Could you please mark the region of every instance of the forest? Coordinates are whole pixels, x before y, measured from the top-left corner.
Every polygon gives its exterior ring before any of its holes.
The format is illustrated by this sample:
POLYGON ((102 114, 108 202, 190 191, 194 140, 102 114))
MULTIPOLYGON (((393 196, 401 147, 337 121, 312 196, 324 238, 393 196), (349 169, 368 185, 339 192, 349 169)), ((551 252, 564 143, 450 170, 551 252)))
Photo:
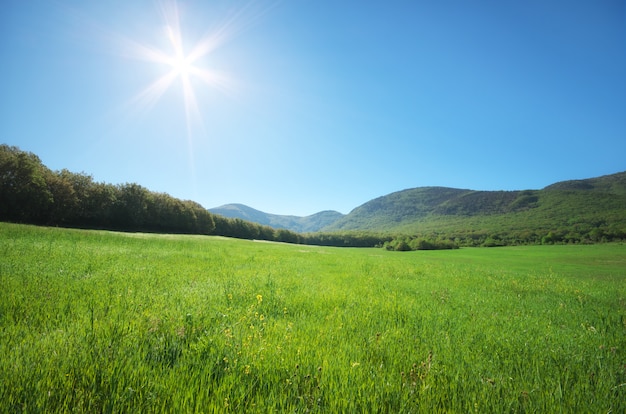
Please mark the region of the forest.
MULTIPOLYGON (((555 189, 507 195, 507 205, 514 205, 514 211, 494 212, 492 207, 480 209, 484 199, 474 200, 479 193, 472 193, 462 197, 463 203, 455 205, 448 203, 446 209, 438 207, 419 220, 400 220, 402 214, 411 216, 405 211, 426 211, 423 197, 410 202, 397 203, 393 208, 375 205, 393 197, 413 194, 417 190, 409 190, 371 201, 353 211, 345 220, 352 220, 357 226, 307 233, 275 228, 236 218, 227 218, 210 212, 195 201, 178 199, 165 193, 154 192, 135 183, 113 184, 94 181, 91 175, 66 170, 54 171, 45 166, 37 155, 3 143, 0 147, 0 221, 50 226, 135 232, 199 234, 303 244, 348 247, 382 247, 395 251, 452 249, 461 246, 481 246, 488 247, 529 244, 567 244, 621 241, 626 239, 626 233, 622 195, 555 189), (544 201, 539 208, 534 207, 538 198, 544 201), (474 209, 471 215, 467 213, 468 208, 474 209)), ((431 197, 441 197, 441 189, 416 189, 431 197)), ((496 202, 501 203, 501 195, 482 192, 497 198, 496 202)), ((442 189, 448 191, 461 191, 453 189, 442 189)))
POLYGON ((284 229, 277 229, 238 219, 227 218, 213 214, 196 202, 189 200, 181 200, 164 193, 153 192, 134 182, 116 185, 94 181, 90 175, 63 170, 53 171, 46 167, 37 155, 21 150, 17 147, 1 144, 0 152, 0 221, 51 226, 136 232, 170 233, 215 235, 245 239, 253 239, 282 242, 334 246, 370 247, 382 244, 391 237, 357 232, 300 234, 284 229))

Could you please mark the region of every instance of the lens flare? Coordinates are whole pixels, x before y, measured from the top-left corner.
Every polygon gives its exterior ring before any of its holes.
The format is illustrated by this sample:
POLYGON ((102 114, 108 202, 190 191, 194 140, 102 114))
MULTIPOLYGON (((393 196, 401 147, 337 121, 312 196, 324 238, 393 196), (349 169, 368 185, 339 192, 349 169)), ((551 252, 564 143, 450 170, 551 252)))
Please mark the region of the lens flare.
POLYGON ((212 52, 237 31, 239 13, 227 20, 215 30, 209 32, 187 51, 185 47, 181 30, 181 21, 177 2, 174 0, 160 4, 160 10, 164 25, 169 48, 160 48, 119 36, 116 36, 123 54, 130 58, 157 64, 169 68, 166 73, 149 84, 142 90, 129 100, 129 104, 143 111, 149 111, 156 105, 166 91, 179 80, 182 87, 183 106, 185 123, 189 165, 195 186, 194 145, 194 137, 199 130, 203 135, 206 131, 200 111, 193 80, 198 80, 202 83, 212 88, 228 94, 234 90, 234 83, 230 77, 217 71, 204 68, 199 65, 199 60, 212 52))
MULTIPOLYGON (((105 39, 105 46, 111 53, 128 59, 144 61, 164 70, 163 74, 150 82, 123 105, 121 109, 126 115, 132 114, 135 119, 137 115, 149 113, 168 90, 179 84, 182 92, 182 111, 184 115, 190 172, 195 186, 194 147, 194 138, 207 137, 206 130, 195 90, 202 85, 231 97, 238 93, 237 84, 230 75, 212 68, 203 67, 204 62, 202 58, 211 54, 231 38, 253 24, 270 10, 277 6, 280 1, 266 3, 259 9, 257 0, 251 0, 240 7, 227 10, 220 20, 203 19, 205 22, 212 21, 211 29, 205 31, 196 43, 187 43, 183 35, 178 4, 176 0, 161 0, 157 5, 163 29, 162 36, 153 43, 143 42, 134 37, 128 37, 117 31, 112 31, 94 22, 74 10, 73 12, 82 24, 91 23, 90 29, 99 37, 105 39)), ((203 12, 210 10, 210 4, 204 4, 203 12)))

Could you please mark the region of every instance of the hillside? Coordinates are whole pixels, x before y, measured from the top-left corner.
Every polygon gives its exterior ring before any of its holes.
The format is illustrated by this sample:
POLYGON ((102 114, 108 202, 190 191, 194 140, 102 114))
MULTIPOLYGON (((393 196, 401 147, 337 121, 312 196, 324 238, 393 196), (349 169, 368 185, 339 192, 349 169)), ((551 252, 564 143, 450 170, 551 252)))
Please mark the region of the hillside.
POLYGON ((73 173, 67 170, 53 171, 46 167, 36 155, 2 143, 0 153, 0 221, 54 226, 149 232, 201 234, 308 244, 363 247, 383 245, 394 241, 396 247, 444 248, 460 246, 548 243, 582 243, 626 240, 626 172, 588 179, 558 182, 539 190, 501 191, 480 191, 440 187, 420 187, 396 192, 372 200, 356 208, 347 215, 330 210, 304 217, 268 214, 242 205, 229 205, 210 210, 193 201, 176 199, 167 194, 153 192, 135 183, 113 185, 94 181, 90 175, 73 173))
POLYGON ((208 209, 211 213, 220 215, 229 218, 237 218, 268 226, 279 229, 285 229, 299 233, 316 232, 323 228, 328 226, 344 216, 337 211, 324 211, 305 217, 286 215, 277 215, 263 212, 242 204, 228 204, 219 207, 208 209))
POLYGON ((569 238, 579 240, 582 235, 589 235, 591 240, 611 235, 621 237, 626 233, 626 172, 584 180, 565 181, 553 184, 541 190, 501 191, 479 191, 439 187, 424 187, 404 190, 374 199, 354 209, 347 215, 326 227, 322 231, 346 231, 363 230, 388 233, 421 234, 441 235, 463 239, 483 239, 490 237, 516 238, 535 241, 551 232, 554 237, 565 241, 569 238))
POLYGON ((546 190, 583 190, 623 195, 626 194, 626 172, 620 173, 582 180, 572 180, 555 183, 544 188, 546 190))

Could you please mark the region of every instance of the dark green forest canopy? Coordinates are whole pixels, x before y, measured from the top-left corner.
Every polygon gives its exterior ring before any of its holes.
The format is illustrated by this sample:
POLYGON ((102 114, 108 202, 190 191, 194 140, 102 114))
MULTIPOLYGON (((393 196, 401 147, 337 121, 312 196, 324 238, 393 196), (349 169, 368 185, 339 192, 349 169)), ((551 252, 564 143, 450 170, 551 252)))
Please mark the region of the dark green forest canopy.
POLYGON ((337 213, 336 220, 318 232, 302 233, 211 213, 197 202, 177 199, 167 194, 153 192, 136 183, 114 184, 95 182, 90 175, 66 170, 52 171, 43 164, 37 155, 3 144, 0 148, 0 221, 57 226, 148 232, 200 234, 318 245, 363 247, 382 246, 395 250, 437 249, 464 246, 489 246, 542 243, 591 243, 626 240, 626 172, 584 180, 567 181, 551 185, 541 190, 503 191, 479 191, 439 187, 423 187, 396 192, 367 202, 344 216, 337 213))
POLYGON ((367 235, 360 233, 302 235, 285 229, 278 229, 235 218, 228 218, 213 214, 196 202, 188 200, 180 200, 167 194, 150 191, 138 184, 130 183, 116 185, 94 181, 90 175, 71 172, 67 170, 53 171, 46 167, 37 155, 23 151, 16 147, 2 144, 0 148, 0 221, 45 225, 141 232, 178 233, 216 235, 247 239, 255 239, 295 243, 306 243, 342 246, 373 246, 388 240, 380 235, 367 235))

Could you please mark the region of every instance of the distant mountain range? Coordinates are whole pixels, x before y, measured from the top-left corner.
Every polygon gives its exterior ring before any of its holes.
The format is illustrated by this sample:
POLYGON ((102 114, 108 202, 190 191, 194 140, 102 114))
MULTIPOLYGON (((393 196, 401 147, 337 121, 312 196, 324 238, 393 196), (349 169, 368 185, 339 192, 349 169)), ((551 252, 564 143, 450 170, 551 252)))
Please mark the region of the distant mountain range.
POLYGON ((538 232, 563 229, 563 233, 579 230, 586 232, 591 228, 599 226, 606 230, 626 231, 626 171, 615 174, 587 179, 558 182, 539 190, 501 191, 481 191, 441 187, 420 187, 396 192, 371 200, 356 208, 346 215, 333 211, 325 211, 306 217, 284 216, 265 213, 240 204, 232 204, 208 210, 213 213, 297 232, 367 231, 381 233, 426 234, 445 234, 449 237, 455 235, 466 237, 475 231, 490 234, 523 232, 534 231, 538 232))
POLYGON ((396 192, 368 201, 345 215, 335 211, 324 211, 305 217, 279 215, 262 212, 241 204, 230 204, 208 210, 198 203, 176 199, 167 194, 153 192, 135 183, 119 185, 95 182, 90 175, 73 173, 67 170, 53 171, 46 167, 36 155, 5 144, 0 145, 0 221, 40 225, 132 231, 215 235, 239 238, 334 246, 370 247, 384 245, 396 250, 466 246, 490 246, 549 243, 586 243, 626 241, 626 172, 586 179, 557 182, 540 190, 498 191, 482 191, 442 187, 419 187, 396 192))
POLYGON ((336 211, 324 211, 305 217, 286 215, 277 215, 263 212, 242 204, 229 204, 218 207, 209 209, 211 213, 230 218, 236 218, 268 226, 279 229, 287 229, 299 233, 316 232, 332 224, 343 217, 344 215, 336 211))

